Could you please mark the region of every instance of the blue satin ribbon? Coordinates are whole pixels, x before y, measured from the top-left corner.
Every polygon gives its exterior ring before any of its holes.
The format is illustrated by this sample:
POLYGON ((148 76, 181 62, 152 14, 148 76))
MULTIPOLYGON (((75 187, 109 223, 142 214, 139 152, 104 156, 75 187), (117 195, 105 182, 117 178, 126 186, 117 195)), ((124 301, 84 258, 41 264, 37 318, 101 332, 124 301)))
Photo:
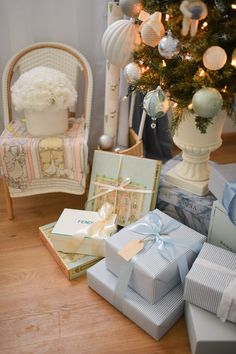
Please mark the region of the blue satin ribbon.
POLYGON ((231 222, 235 225, 236 225, 236 216, 235 218, 236 211, 233 209, 236 208, 236 204, 235 200, 236 196, 236 180, 235 180, 227 183, 226 184, 223 193, 222 199, 222 203, 228 214, 228 216, 231 222))
MULTIPOLYGON (((121 311, 122 311, 123 301, 124 295, 128 286, 130 278, 132 274, 135 263, 140 255, 146 252, 155 245, 161 256, 170 262, 176 260, 177 256, 177 251, 176 246, 183 248, 190 249, 194 252, 198 253, 202 246, 202 242, 197 242, 193 245, 188 242, 181 243, 166 235, 182 226, 179 222, 173 220, 164 225, 160 217, 157 213, 151 212, 146 215, 143 219, 127 227, 127 229, 134 231, 134 232, 145 236, 143 239, 144 245, 143 249, 139 252, 128 262, 123 262, 114 293, 113 301, 113 305, 121 311)), ((185 278, 189 270, 186 255, 184 254, 177 258, 178 268, 182 284, 184 285, 185 278)))

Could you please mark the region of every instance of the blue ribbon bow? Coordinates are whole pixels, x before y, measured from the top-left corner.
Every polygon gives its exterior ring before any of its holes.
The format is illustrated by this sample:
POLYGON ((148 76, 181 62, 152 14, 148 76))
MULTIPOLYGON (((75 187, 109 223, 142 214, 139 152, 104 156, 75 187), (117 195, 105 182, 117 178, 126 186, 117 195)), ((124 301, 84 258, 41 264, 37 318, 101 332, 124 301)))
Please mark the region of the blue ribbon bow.
POLYGON ((222 199, 222 203, 228 214, 228 216, 231 222, 235 225, 236 225, 236 184, 236 180, 231 182, 226 183, 223 193, 222 199))
POLYGON ((173 261, 177 258, 177 261, 178 268, 182 284, 184 285, 185 278, 189 270, 186 255, 184 254, 179 257, 177 257, 177 252, 176 246, 180 246, 182 248, 189 248, 195 252, 199 252, 202 245, 199 241, 192 245, 184 243, 180 243, 167 235, 181 226, 181 224, 174 220, 164 224, 158 214, 154 212, 150 212, 143 219, 127 227, 130 230, 145 236, 143 239, 144 245, 143 249, 132 258, 129 262, 125 262, 122 266, 116 286, 113 301, 113 305, 121 311, 122 311, 123 299, 125 293, 134 267, 134 265, 140 255, 146 252, 155 245, 163 258, 170 262, 173 261))

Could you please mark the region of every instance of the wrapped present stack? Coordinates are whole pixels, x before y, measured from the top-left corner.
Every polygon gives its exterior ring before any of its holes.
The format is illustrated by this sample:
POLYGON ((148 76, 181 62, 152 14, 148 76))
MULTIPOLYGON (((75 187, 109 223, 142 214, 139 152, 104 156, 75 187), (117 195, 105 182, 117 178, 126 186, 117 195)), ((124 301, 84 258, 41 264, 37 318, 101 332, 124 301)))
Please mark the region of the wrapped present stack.
POLYGON ((208 236, 208 242, 232 251, 236 252, 236 163, 232 164, 213 164, 211 170, 209 184, 209 188, 212 193, 217 199, 213 204, 210 221, 208 236))
POLYGON ((159 340, 181 316, 184 310, 183 285, 186 275, 206 239, 205 236, 191 229, 158 210, 154 210, 136 222, 124 228, 110 238, 106 240, 105 259, 99 262, 87 271, 88 285, 110 303, 154 338, 159 340))
POLYGON ((186 277, 184 292, 184 298, 186 301, 186 309, 185 313, 191 348, 193 354, 203 354, 211 352, 215 354, 220 354, 224 353, 231 354, 235 353, 236 343, 236 254, 205 242, 202 248, 192 267, 186 277))
POLYGON ((210 192, 204 196, 199 196, 192 193, 188 192, 173 185, 166 181, 165 177, 166 173, 182 160, 181 155, 177 155, 172 159, 165 163, 162 169, 161 173, 156 207, 160 210, 189 227, 207 236, 213 202, 216 200, 215 196, 210 192))

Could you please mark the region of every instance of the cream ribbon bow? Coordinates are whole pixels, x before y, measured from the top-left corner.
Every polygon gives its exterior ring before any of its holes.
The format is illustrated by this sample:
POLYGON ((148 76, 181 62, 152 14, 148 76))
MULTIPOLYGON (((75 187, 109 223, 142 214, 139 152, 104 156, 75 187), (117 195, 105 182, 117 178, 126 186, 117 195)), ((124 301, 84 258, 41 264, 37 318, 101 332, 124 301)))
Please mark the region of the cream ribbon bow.
POLYGON ((76 238, 82 242, 85 237, 97 238, 101 238, 101 239, 109 237, 112 233, 116 231, 116 224, 114 223, 113 212, 113 206, 109 203, 105 202, 102 206, 98 212, 99 215, 101 219, 87 227, 85 227, 76 232, 75 233, 75 234, 71 237, 76 238))

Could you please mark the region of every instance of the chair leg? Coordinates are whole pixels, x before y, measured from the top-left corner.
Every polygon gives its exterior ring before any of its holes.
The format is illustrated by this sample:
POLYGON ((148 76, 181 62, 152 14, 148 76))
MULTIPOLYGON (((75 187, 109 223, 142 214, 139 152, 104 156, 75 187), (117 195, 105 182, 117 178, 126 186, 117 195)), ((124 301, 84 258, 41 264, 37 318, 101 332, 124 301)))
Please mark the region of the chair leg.
POLYGON ((8 218, 9 220, 13 220, 14 219, 13 204, 12 199, 10 195, 7 183, 5 177, 3 177, 3 188, 5 200, 7 211, 8 218))

